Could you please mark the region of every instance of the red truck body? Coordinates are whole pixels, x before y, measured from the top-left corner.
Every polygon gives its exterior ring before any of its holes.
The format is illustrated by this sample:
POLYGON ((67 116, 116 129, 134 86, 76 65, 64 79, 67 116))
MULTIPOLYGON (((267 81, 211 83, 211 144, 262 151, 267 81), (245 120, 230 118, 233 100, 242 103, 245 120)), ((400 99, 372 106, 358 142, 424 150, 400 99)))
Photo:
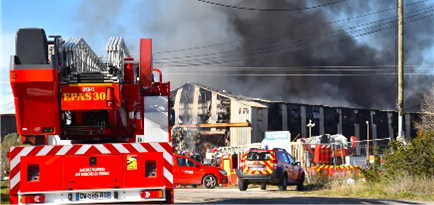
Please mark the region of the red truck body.
POLYGON ((10 79, 14 98, 17 127, 17 133, 21 135, 23 146, 11 147, 8 156, 10 160, 10 203, 15 204, 40 203, 44 204, 93 203, 124 203, 128 202, 151 203, 174 203, 173 195, 173 151, 170 133, 171 122, 170 82, 164 83, 160 71, 152 67, 152 52, 151 39, 140 39, 140 56, 138 62, 131 58, 122 38, 116 37, 110 40, 107 46, 108 59, 105 64, 93 52, 82 38, 73 38, 65 42, 59 36, 51 37, 55 40, 47 40, 44 29, 18 29, 16 41, 16 55, 11 57, 10 79), (154 82, 152 74, 153 70, 159 73, 160 81, 154 82))

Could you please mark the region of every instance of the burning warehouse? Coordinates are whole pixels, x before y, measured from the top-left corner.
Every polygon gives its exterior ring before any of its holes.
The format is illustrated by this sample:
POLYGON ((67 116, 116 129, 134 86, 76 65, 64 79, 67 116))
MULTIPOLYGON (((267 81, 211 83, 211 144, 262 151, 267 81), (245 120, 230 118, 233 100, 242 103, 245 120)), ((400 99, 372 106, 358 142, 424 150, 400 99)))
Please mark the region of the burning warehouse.
MULTIPOLYGON (((181 87, 172 91, 172 96, 174 100, 175 124, 185 127, 197 129, 202 137, 212 139, 221 139, 215 144, 220 146, 231 145, 231 146, 261 142, 266 131, 290 131, 292 139, 309 137, 309 129, 306 125, 311 121, 316 125, 310 129, 312 136, 327 134, 342 134, 347 137, 355 136, 357 140, 366 140, 369 131, 369 139, 383 139, 397 137, 397 111, 353 108, 347 107, 336 107, 324 105, 314 105, 272 101, 236 95, 224 90, 219 90, 195 83, 189 82, 181 87)), ((405 113, 404 120, 404 128, 406 136, 415 137, 416 131, 413 125, 414 121, 419 119, 417 113, 405 113)), ((380 143, 384 145, 388 140, 374 142, 374 144, 380 143)))
POLYGON ((172 91, 172 97, 174 100, 175 120, 175 124, 190 128, 197 128, 202 136, 210 139, 208 140, 217 139, 214 144, 219 146, 231 145, 248 144, 261 141, 268 126, 268 106, 258 102, 259 100, 238 95, 231 94, 230 92, 215 89, 189 82, 180 88, 172 91))

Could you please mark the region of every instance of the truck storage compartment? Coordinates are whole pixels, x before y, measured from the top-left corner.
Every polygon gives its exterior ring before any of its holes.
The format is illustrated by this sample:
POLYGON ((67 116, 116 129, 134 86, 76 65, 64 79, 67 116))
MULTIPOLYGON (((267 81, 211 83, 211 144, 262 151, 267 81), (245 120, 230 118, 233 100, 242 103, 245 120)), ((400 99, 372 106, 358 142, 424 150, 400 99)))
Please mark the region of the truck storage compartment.
POLYGON ((85 156, 65 156, 62 161, 62 166, 63 178, 62 189, 64 190, 73 189, 71 190, 84 189, 91 189, 114 188, 116 187, 121 188, 123 184, 122 171, 123 160, 122 159, 122 155, 105 155, 91 156, 93 155, 85 156))
MULTIPOLYGON (((23 156, 18 165, 20 166, 14 168, 11 173, 11 176, 14 176, 12 172, 20 171, 20 177, 19 181, 20 185, 20 192, 32 192, 45 191, 60 190, 62 182, 61 170, 62 158, 61 156, 23 156)), ((15 180, 11 180, 12 184, 15 180)))
POLYGON ((123 166, 124 172, 124 188, 154 187, 163 187, 165 183, 165 175, 168 171, 164 171, 165 167, 163 163, 167 163, 164 159, 162 152, 149 152, 147 153, 124 154, 124 162, 123 166))

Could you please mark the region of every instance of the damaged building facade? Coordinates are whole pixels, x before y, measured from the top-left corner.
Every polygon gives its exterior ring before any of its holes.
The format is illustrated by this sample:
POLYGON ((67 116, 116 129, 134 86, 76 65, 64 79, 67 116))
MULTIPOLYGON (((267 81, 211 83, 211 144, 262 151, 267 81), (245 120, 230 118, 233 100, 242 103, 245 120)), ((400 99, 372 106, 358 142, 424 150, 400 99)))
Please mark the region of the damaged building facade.
MULTIPOLYGON (((290 131, 292 139, 309 137, 309 130, 307 125, 310 119, 315 125, 311 131, 313 136, 328 134, 342 134, 348 138, 355 136, 357 140, 366 140, 369 131, 369 139, 396 138, 398 130, 397 115, 396 111, 389 111, 343 107, 336 107, 324 105, 314 105, 272 101, 233 94, 227 91, 212 88, 195 83, 188 82, 181 87, 172 91, 172 96, 174 100, 175 124, 200 130, 201 136, 219 138, 219 146, 232 145, 240 145, 261 142, 266 131, 290 131)), ((416 133, 413 122, 419 119, 418 113, 404 113, 404 129, 406 136, 415 137, 416 133)), ((373 144, 388 143, 385 141, 377 141, 373 144)))
POLYGON ((249 98, 239 95, 235 95, 223 90, 219 90, 193 83, 188 83, 183 86, 171 92, 172 98, 174 100, 175 124, 199 130, 201 136, 216 140, 215 146, 222 146, 248 144, 261 141, 268 127, 268 107, 249 98))

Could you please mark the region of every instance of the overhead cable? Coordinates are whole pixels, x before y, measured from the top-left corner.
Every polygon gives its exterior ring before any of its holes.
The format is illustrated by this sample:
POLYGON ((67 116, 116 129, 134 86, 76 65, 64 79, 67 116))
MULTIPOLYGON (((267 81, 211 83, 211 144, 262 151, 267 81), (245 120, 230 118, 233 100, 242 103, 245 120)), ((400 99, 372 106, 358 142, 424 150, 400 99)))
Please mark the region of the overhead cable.
MULTIPOLYGON (((277 42, 269 44, 261 45, 252 47, 247 49, 250 54, 254 51, 263 52, 268 50, 267 48, 271 49, 273 47, 281 47, 301 41, 306 40, 312 40, 317 38, 331 37, 335 35, 345 34, 354 29, 365 26, 381 22, 388 20, 395 20, 395 17, 389 17, 387 18, 378 20, 349 27, 341 29, 337 31, 330 32, 327 37, 323 35, 307 36, 302 38, 296 39, 292 39, 285 41, 277 42)), ((225 57, 227 56, 232 57, 235 55, 242 55, 239 50, 231 50, 229 51, 217 52, 180 56, 171 57, 155 58, 155 63, 179 62, 183 61, 163 61, 165 60, 180 59, 189 58, 188 61, 196 61, 198 57, 212 56, 225 57)), ((405 14, 411 16, 406 16, 407 19, 415 15, 423 14, 429 12, 434 7, 430 7, 416 11, 405 14), (424 10, 426 12, 420 12, 424 10)), ((357 30, 355 31, 360 31, 373 28, 371 26, 366 28, 357 30)), ((378 25, 374 27, 376 27, 383 25, 378 25)), ((203 59, 209 59, 208 57, 203 59)), ((393 21, 388 21, 391 22, 393 21)))
MULTIPOLYGON (((249 38, 241 40, 237 40, 228 42, 212 44, 208 45, 193 47, 180 49, 170 50, 156 52, 152 53, 155 55, 172 53, 179 52, 195 50, 214 47, 233 44, 238 43, 249 41, 276 36, 284 34, 288 34, 291 33, 308 29, 310 29, 310 27, 306 27, 304 28, 287 30, 270 34, 259 36, 249 38)), ((385 9, 356 16, 338 20, 329 22, 323 25, 327 25, 339 23, 356 19, 364 17, 381 13, 393 10, 394 10, 398 7, 394 7, 386 9, 385 9)), ((419 1, 410 3, 405 5, 406 7, 411 6, 428 1, 431 1, 429 0, 421 0, 419 1)))
MULTIPOLYGON (((336 40, 332 40, 326 39, 323 41, 316 42, 308 44, 296 46, 286 49, 281 49, 273 51, 256 54, 238 59, 229 60, 221 61, 216 61, 212 62, 210 61, 202 63, 193 63, 181 65, 176 65, 180 67, 189 66, 199 66, 219 64, 232 62, 243 61, 249 59, 255 59, 261 57, 278 54, 293 52, 309 48, 315 45, 319 45, 324 44, 353 39, 363 36, 368 35, 375 33, 392 28, 396 27, 397 26, 393 23, 396 21, 393 21, 388 23, 385 25, 392 24, 394 25, 391 25, 387 27, 374 30, 359 34, 355 35, 349 35, 343 38, 338 39, 336 40)), ((430 13, 417 18, 409 19, 404 19, 407 20, 403 23, 407 24, 416 21, 431 17, 434 15, 433 13, 430 13)), ((419 15, 414 15, 417 16, 419 15)))
POLYGON ((317 5, 308 7, 290 8, 257 8, 245 7, 230 5, 220 3, 212 1, 202 0, 196 0, 203 3, 211 4, 212 5, 224 7, 234 9, 244 10, 255 11, 261 11, 270 12, 268 11, 275 12, 281 12, 286 11, 284 12, 293 11, 299 11, 313 9, 329 6, 340 3, 341 3, 347 0, 339 0, 327 3, 317 5))

